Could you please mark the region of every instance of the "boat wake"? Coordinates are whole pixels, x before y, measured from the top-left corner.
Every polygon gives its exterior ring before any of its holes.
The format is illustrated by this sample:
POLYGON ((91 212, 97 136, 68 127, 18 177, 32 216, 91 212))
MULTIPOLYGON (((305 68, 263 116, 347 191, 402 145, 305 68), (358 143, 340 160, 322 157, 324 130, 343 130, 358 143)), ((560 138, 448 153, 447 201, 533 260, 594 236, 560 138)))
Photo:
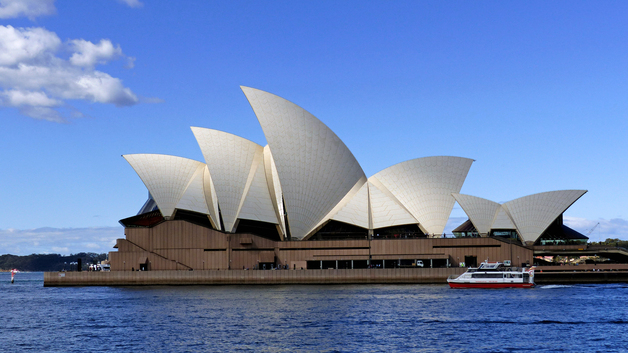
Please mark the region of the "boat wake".
POLYGON ((565 288, 569 288, 574 286, 572 285, 544 285, 542 286, 537 286, 537 288, 542 289, 550 289, 565 288))

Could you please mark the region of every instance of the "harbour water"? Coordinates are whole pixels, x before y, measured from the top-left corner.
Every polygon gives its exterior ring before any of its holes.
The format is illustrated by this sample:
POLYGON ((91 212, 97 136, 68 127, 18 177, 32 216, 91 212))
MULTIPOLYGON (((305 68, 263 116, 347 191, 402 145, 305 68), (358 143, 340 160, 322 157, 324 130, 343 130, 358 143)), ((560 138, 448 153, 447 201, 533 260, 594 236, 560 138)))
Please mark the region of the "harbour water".
POLYGON ((225 286, 87 287, 43 287, 43 273, 17 273, 14 284, 10 284, 10 273, 0 273, 0 296, 3 305, 0 317, 0 352, 141 352, 145 351, 206 352, 481 352, 545 351, 550 352, 628 352, 628 284, 576 285, 550 285, 527 289, 451 289, 445 285, 355 285, 225 286))

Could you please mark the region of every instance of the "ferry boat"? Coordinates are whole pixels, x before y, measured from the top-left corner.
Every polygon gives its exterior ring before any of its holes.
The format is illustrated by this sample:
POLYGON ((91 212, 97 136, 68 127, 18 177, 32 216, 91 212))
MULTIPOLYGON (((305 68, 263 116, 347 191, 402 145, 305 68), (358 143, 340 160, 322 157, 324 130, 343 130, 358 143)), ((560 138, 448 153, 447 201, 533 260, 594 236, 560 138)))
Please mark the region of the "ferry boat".
POLYGON ((446 280, 451 288, 530 288, 535 286, 534 279, 534 267, 528 268, 512 267, 506 266, 500 262, 490 262, 486 261, 481 263, 479 267, 475 268, 470 268, 464 273, 460 275, 452 275, 446 280))

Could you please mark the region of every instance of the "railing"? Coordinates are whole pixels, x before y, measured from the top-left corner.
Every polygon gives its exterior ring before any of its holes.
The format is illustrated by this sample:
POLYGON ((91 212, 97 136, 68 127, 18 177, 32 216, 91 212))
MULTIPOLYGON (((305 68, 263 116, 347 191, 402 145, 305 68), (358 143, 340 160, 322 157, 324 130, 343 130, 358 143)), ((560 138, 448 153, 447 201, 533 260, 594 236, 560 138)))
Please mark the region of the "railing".
MULTIPOLYGON (((408 232, 404 233, 394 233, 378 234, 374 234, 372 237, 373 240, 386 239, 450 239, 463 238, 453 235, 455 234, 448 234, 444 233, 440 234, 426 234, 419 232, 408 232)), ((479 238, 479 236, 475 237, 470 236, 466 238, 479 238)))

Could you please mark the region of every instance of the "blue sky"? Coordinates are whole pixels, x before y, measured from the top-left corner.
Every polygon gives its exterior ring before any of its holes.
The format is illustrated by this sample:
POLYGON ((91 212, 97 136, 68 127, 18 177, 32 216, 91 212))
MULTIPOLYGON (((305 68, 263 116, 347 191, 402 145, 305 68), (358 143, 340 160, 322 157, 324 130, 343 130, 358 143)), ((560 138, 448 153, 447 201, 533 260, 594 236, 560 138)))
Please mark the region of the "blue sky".
MULTIPOLYGON (((226 131, 265 145, 264 135, 239 85, 245 85, 274 93, 296 103, 322 120, 348 145, 368 176, 399 162, 419 157, 449 155, 476 159, 461 192, 501 202, 535 193, 563 189, 590 190, 565 213, 565 223, 585 234, 599 222, 590 239, 628 238, 627 136, 628 128, 628 3, 607 1, 499 2, 439 1, 181 1, 96 0, 90 1, 0 0, 0 226, 0 253, 25 254, 47 252, 109 251, 115 239, 124 235, 118 220, 136 214, 148 195, 145 186, 121 155, 129 153, 163 153, 204 161, 189 126, 198 126, 226 131)), ((449 230, 467 218, 458 205, 452 213, 449 230)))

